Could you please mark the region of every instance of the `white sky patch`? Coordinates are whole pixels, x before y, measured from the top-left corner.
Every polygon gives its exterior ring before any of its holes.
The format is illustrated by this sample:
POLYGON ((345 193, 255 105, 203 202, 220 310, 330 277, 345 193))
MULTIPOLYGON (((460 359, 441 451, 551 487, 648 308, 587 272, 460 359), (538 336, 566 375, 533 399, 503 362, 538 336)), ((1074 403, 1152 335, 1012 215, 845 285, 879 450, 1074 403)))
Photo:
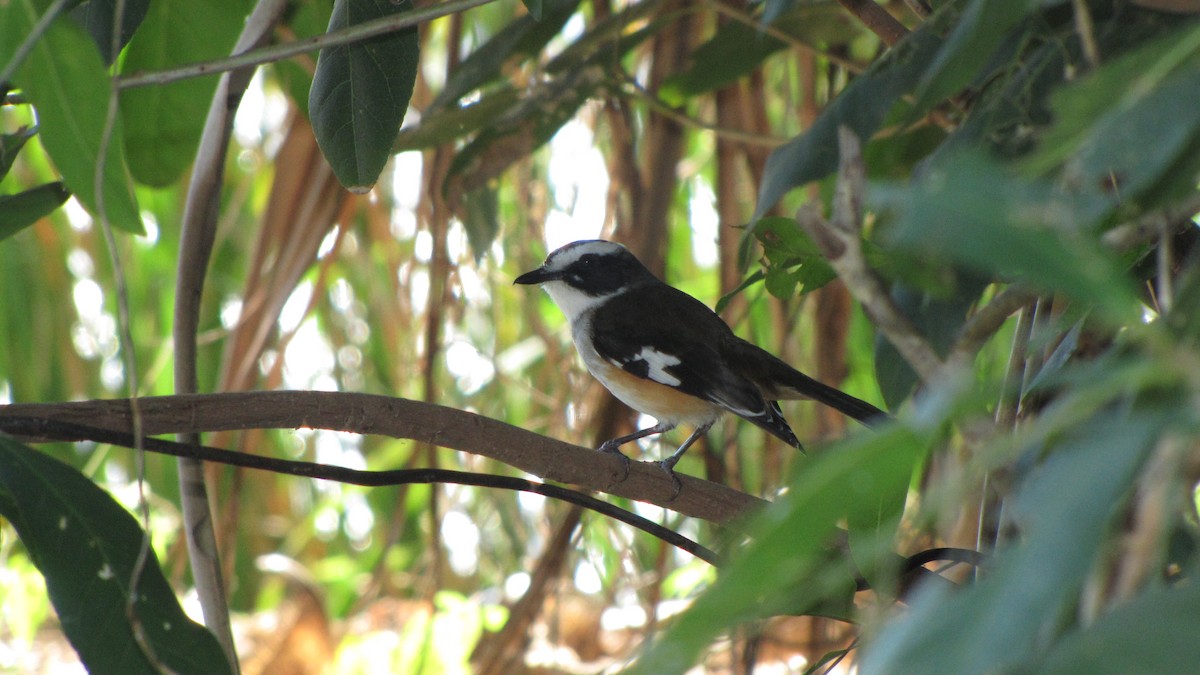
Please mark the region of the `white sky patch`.
POLYGON ((467 576, 476 572, 479 560, 480 531, 470 517, 458 510, 451 510, 444 515, 442 526, 444 540, 448 549, 448 561, 452 569, 461 576, 467 576))
POLYGON ((66 214, 70 227, 77 232, 85 232, 91 229, 92 221, 92 217, 73 195, 64 204, 64 213, 66 214))
POLYGON ((574 583, 577 589, 582 592, 588 594, 595 594, 600 593, 603 589, 603 583, 600 575, 593 564, 591 562, 584 560, 577 565, 574 576, 574 583))
POLYGON ((609 180, 603 156, 595 146, 592 130, 585 124, 573 119, 561 128, 550 141, 550 156, 548 175, 553 204, 545 225, 547 249, 554 250, 571 241, 596 238, 600 234, 606 213, 606 202, 609 180))
POLYGON ((310 318, 303 323, 289 343, 284 354, 283 384, 286 389, 309 389, 325 391, 336 391, 338 387, 333 375, 336 358, 331 346, 322 334, 315 320, 310 318))
POLYGON ((456 378, 458 387, 463 394, 469 395, 478 391, 491 382, 495 374, 495 369, 491 361, 468 342, 461 340, 455 340, 447 346, 445 354, 447 370, 456 378))
POLYGON ((240 319, 243 307, 243 302, 241 298, 236 296, 230 296, 223 300, 220 307, 219 316, 222 327, 227 330, 233 330, 240 319))
POLYGON ((529 587, 531 582, 531 575, 527 572, 522 571, 514 573, 507 577, 504 583, 504 592, 506 599, 513 601, 519 599, 525 594, 529 587))
POLYGON ((280 331, 286 333, 296 330, 304 318, 307 309, 313 292, 313 287, 310 281, 304 280, 299 283, 291 294, 281 310, 278 322, 280 331))
POLYGON ((696 263, 703 267, 714 267, 719 261, 719 249, 718 242, 720 218, 716 208, 716 197, 709 183, 697 175, 692 182, 692 189, 689 201, 689 218, 693 234, 692 238, 693 254, 696 263))

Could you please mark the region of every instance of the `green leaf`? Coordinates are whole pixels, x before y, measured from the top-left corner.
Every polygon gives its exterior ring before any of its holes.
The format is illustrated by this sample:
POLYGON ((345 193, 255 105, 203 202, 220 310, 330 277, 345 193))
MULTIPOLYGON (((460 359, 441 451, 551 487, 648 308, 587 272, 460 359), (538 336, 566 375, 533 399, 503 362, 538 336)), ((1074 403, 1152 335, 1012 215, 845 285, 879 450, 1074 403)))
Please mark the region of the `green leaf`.
POLYGON ((1023 180, 975 153, 962 153, 931 167, 920 180, 905 186, 874 185, 869 197, 876 206, 897 216, 885 233, 885 241, 914 255, 962 265, 1000 280, 1021 280, 1047 291, 1065 294, 1101 310, 1109 319, 1131 320, 1140 314, 1140 302, 1121 264, 1103 248, 1079 219, 1080 204, 1045 183, 1023 180))
POLYGON ((545 0, 522 0, 522 2, 526 7, 532 17, 536 20, 540 21, 543 17, 545 0))
MULTIPOLYGON (((711 38, 693 51, 688 69, 668 77, 658 91, 660 97, 669 105, 679 106, 691 97, 726 86, 757 69, 766 58, 789 46, 787 42, 757 26, 735 20, 722 23, 711 38)), ((839 44, 851 41, 858 33, 857 27, 843 8, 831 3, 796 3, 772 21, 764 14, 764 21, 769 24, 774 34, 782 33, 806 44, 839 44)))
MULTIPOLYGON (((353 192, 365 192, 374 184, 387 161, 408 107, 416 77, 419 54, 419 42, 416 27, 349 45, 321 49, 309 97, 310 116, 319 146, 342 184, 353 192)), ((336 0, 329 25, 331 31, 374 19, 410 11, 413 5, 411 0, 336 0)))
POLYGON ((464 196, 463 207, 459 212, 476 261, 479 262, 487 253, 498 233, 500 228, 499 205, 499 196, 496 190, 482 188, 464 196))
POLYGON ((1200 112, 1195 104, 1195 94, 1200 88, 1200 29, 1192 25, 1189 30, 1177 31, 1098 70, 1091 77, 1058 91, 1052 98, 1056 122, 1036 155, 1029 160, 1028 167, 1039 174, 1061 163, 1060 180, 1070 193, 1078 195, 1086 209, 1083 216, 1097 219, 1107 215, 1118 206, 1143 199, 1147 195, 1168 195, 1173 191, 1195 191, 1195 170, 1181 170, 1180 163, 1194 162, 1195 149, 1200 145, 1200 112))
POLYGON ((26 142, 37 133, 36 127, 23 127, 11 134, 0 134, 0 181, 7 175, 15 161, 17 155, 26 142))
MULTIPOLYGON (((116 13, 116 0, 87 0, 74 8, 69 15, 76 21, 92 36, 105 63, 112 64, 117 55, 112 50, 113 25, 116 13)), ((151 3, 147 0, 124 0, 122 12, 122 24, 119 44, 124 47, 144 20, 151 3)))
POLYGON ((752 543, 726 566, 715 583, 685 612, 677 618, 628 672, 638 674, 683 673, 717 636, 740 623, 780 613, 811 612, 819 599, 838 596, 838 589, 854 591, 845 559, 830 559, 829 543, 843 517, 863 524, 881 514, 880 488, 908 481, 913 467, 928 447, 929 440, 899 426, 862 435, 815 455, 805 463, 785 494, 773 504, 750 526, 752 543))
POLYGON ((837 276, 826 261, 815 244, 793 219, 782 217, 768 217, 757 222, 753 228, 754 233, 764 248, 766 259, 765 280, 768 291, 775 297, 787 299, 795 295, 797 285, 801 288, 800 292, 805 293, 820 288, 837 276))
MULTIPOLYGON (((95 178, 112 83, 93 41, 71 20, 59 16, 36 44, 14 79, 37 109, 41 142, 59 170, 68 189, 94 213, 98 212, 95 178)), ((122 128, 118 119, 110 136, 101 184, 105 210, 112 226, 136 234, 144 233, 130 175, 125 161, 122 128)), ((42 12, 40 4, 31 0, 14 0, 0 6, 0 63, 7 62, 11 52, 30 31, 42 12)))
POLYGON ((753 220, 758 220, 777 204, 788 191, 829 174, 837 168, 839 156, 837 134, 838 127, 845 125, 866 142, 881 125, 900 97, 912 89, 941 45, 939 22, 931 21, 897 45, 865 73, 854 80, 822 113, 807 132, 773 151, 767 161, 753 220))
POLYGON ((520 102, 522 92, 510 87, 487 93, 476 103, 466 106, 435 110, 424 116, 419 124, 403 128, 397 136, 393 148, 394 152, 429 148, 469 136, 479 130, 495 123, 499 115, 507 112, 520 102))
MULTIPOLYGON (((214 76, 188 79, 173 83, 122 90, 120 95, 122 118, 126 132, 125 147, 133 176, 141 183, 161 188, 176 182, 193 162, 218 79, 214 76)), ((124 73, 160 70, 228 55, 245 20, 245 2, 196 3, 185 0, 155 0, 145 21, 126 49, 121 66, 124 73)))
POLYGON ((491 82, 503 79, 508 62, 515 57, 528 57, 538 54, 553 37, 558 35, 563 25, 573 14, 579 4, 579 0, 555 0, 546 15, 539 19, 528 15, 513 20, 472 53, 450 74, 443 90, 429 107, 432 112, 450 107, 453 102, 491 82))
POLYGON ((1034 471, 1011 503, 1012 513, 1023 534, 1019 543, 997 555, 983 579, 970 587, 952 592, 935 587, 914 599, 909 614, 885 627, 875 640, 866 646, 861 664, 863 673, 942 673, 1003 672, 1034 654, 1040 638, 1051 632, 1064 611, 1073 604, 1087 574, 1101 553, 1104 535, 1152 442, 1162 431, 1167 418, 1161 410, 1134 410, 1121 415, 1117 410, 1103 409, 1068 431, 1055 452, 1034 471))
POLYGON ((7 238, 57 209, 71 195, 60 181, 43 185, 12 195, 0 195, 0 240, 7 238))
POLYGON ((1047 675, 1087 674, 1092 675, 1143 673, 1173 673, 1200 672, 1200 642, 1195 639, 1200 630, 1200 587, 1193 583, 1183 583, 1175 588, 1160 588, 1149 591, 1103 616, 1086 629, 1066 635, 1043 660, 1025 672, 1047 675))
MULTIPOLYGON (((921 332, 938 354, 944 356, 959 334, 968 313, 978 300, 987 283, 973 275, 954 274, 954 284, 950 294, 935 294, 898 282, 893 286, 891 296, 897 307, 921 332)), ((891 342, 879 336, 876 341, 874 362, 877 381, 889 409, 896 409, 908 398, 918 383, 917 375, 891 342)))
POLYGON ((1041 0, 975 0, 968 3, 942 47, 923 75, 915 91, 917 102, 912 112, 914 116, 920 115, 937 103, 960 90, 986 65, 1011 28, 1036 9, 1041 0))
MULTIPOLYGON (((126 615, 126 604, 143 533, 136 520, 107 494, 73 468, 0 435, 0 509, 16 529, 29 554, 45 578, 47 590, 66 634, 90 673, 155 673, 134 638, 133 627, 126 615)), ((187 617, 152 554, 137 580, 135 610, 146 638, 161 662, 177 673, 229 673, 229 665, 213 634, 187 617)))

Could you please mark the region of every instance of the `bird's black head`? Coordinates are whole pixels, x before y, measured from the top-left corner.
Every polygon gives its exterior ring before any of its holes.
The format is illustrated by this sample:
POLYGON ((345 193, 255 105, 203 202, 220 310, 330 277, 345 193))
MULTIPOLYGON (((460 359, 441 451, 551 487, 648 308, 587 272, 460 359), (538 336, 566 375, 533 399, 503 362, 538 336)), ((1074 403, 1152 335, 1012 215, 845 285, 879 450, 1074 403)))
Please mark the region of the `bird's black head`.
MULTIPOLYGON (((541 267, 519 276, 514 283, 521 284, 546 284, 558 282, 588 297, 597 298, 609 296, 633 285, 654 279, 653 275, 622 245, 603 240, 588 240, 571 243, 552 252, 541 267)), ((555 300, 559 301, 554 285, 548 285, 547 289, 555 300)))

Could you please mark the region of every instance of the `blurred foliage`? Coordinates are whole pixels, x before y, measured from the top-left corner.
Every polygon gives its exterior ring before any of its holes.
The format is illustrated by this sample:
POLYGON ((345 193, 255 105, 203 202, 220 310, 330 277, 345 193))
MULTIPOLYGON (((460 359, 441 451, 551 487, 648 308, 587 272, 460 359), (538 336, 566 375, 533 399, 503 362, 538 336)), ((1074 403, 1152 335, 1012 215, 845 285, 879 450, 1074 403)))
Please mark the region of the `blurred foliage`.
MULTIPOLYGON (((265 65, 241 105, 224 178, 199 336, 201 389, 293 388, 365 391, 438 402, 590 446, 637 423, 577 367, 562 316, 545 298, 509 283, 566 240, 603 236, 624 241, 671 282, 719 308, 740 334, 859 397, 886 402, 898 419, 878 432, 846 432, 845 423, 801 402, 784 410, 809 454, 802 455, 734 420, 711 433, 677 468, 776 501, 764 516, 734 530, 692 521, 650 505, 622 503, 731 556, 720 574, 647 536, 542 499, 454 486, 367 489, 214 467, 209 472, 244 672, 282 670, 291 656, 341 672, 519 672, 532 669, 747 670, 757 663, 870 672, 1195 672, 1200 666, 1194 643, 1200 362, 1197 346, 1196 184, 1200 166, 1200 22, 1121 0, 913 0, 880 4, 911 32, 891 49, 837 3, 819 0, 736 2, 527 0, 488 3, 403 33, 265 65), (821 246, 790 217, 806 201, 832 209, 842 126, 865 139, 865 258, 936 355, 953 360, 937 378, 923 381, 839 285, 821 246), (948 570, 965 588, 925 583, 897 607, 903 557, 943 545, 988 553, 980 574, 948 570), (972 343, 961 337, 1013 290, 1029 294, 972 343)), ((89 0, 52 22, 20 63, 13 57, 50 2, 17 0, 0 8, 0 171, 0 403, 125 396, 130 378, 119 355, 115 274, 126 277, 139 394, 171 394, 171 327, 185 186, 215 82, 211 76, 130 88, 129 77, 227 55, 249 3, 128 2, 113 55, 113 2, 89 0), (96 216, 101 200, 117 237, 122 269, 113 271, 96 216)), ((89 444, 28 448, 4 439, 0 454, 0 669, 52 670, 53 614, 89 667, 130 654, 119 581, 139 533, 117 504, 135 505, 137 466, 132 452, 89 444), (99 548, 56 531, 62 508, 91 518, 99 548), (92 608, 62 587, 114 598, 92 608), (110 621, 77 622, 84 609, 114 612, 110 621)), ((490 460, 389 439, 300 430, 212 434, 206 442, 231 449, 378 469, 433 465, 488 473, 511 470, 490 460)), ((181 596, 189 585, 173 459, 146 456, 158 610, 189 627, 165 581, 181 596)), ((406 9, 410 3, 310 0, 290 4, 272 40, 287 41, 406 9)), ((181 648, 183 659, 207 659, 203 639, 181 648)))

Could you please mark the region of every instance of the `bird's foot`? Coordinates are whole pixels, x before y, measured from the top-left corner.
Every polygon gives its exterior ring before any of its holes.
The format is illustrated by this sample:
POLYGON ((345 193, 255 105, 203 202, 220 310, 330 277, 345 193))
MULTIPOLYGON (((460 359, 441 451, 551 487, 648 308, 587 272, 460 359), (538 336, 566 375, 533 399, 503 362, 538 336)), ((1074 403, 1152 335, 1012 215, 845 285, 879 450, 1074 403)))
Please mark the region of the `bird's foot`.
POLYGON ((619 449, 619 444, 610 441, 606 441, 597 449, 603 453, 616 455, 620 459, 622 468, 622 474, 620 478, 614 482, 621 483, 627 480, 630 472, 631 464, 630 458, 622 453, 619 449))
POLYGON ((673 469, 675 462, 669 459, 656 462, 654 463, 666 473, 673 483, 674 489, 671 496, 666 502, 673 502, 680 494, 682 490, 682 484, 678 476, 673 469))

